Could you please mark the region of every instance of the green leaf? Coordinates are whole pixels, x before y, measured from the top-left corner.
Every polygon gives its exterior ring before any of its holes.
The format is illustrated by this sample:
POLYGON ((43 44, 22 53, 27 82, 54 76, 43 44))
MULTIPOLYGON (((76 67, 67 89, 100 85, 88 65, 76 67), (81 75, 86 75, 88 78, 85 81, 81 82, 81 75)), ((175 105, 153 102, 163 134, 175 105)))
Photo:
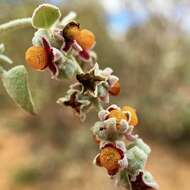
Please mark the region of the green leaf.
POLYGON ((2 75, 2 81, 5 88, 7 92, 10 96, 20 107, 29 112, 33 114, 35 113, 32 98, 31 93, 29 88, 28 87, 27 77, 28 75, 27 71, 23 65, 21 65, 13 68, 8 71, 4 71, 2 75))
POLYGON ((61 14, 59 8, 55 6, 48 4, 41 4, 43 5, 39 5, 34 11, 32 17, 32 23, 33 27, 38 29, 41 28, 47 29, 49 28, 60 18, 61 14))

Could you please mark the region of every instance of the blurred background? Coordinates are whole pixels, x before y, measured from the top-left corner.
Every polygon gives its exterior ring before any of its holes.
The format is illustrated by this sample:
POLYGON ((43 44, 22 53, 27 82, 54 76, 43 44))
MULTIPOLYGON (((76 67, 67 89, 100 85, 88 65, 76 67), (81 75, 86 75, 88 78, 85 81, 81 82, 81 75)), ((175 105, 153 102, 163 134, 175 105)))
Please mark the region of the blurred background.
MULTIPOLYGON (((120 78, 122 86, 122 91, 120 96, 110 100, 120 106, 127 104, 136 108, 140 119, 140 123, 136 130, 147 143, 151 145, 152 151, 147 167, 153 174, 160 185, 160 190, 189 190, 190 166, 190 86, 190 4, 189 0, 76 0, 51 0, 47 1, 27 0, 0 0, 0 22, 3 23, 12 19, 31 16, 33 9, 42 2, 52 3, 60 7, 63 16, 72 10, 77 11, 79 21, 83 28, 87 28, 95 32, 97 43, 95 49, 98 55, 98 61, 102 69, 109 66, 114 68, 115 72, 120 78)), ((29 80, 34 98, 39 112, 38 116, 31 116, 19 109, 8 96, 0 83, 0 189, 5 190, 56 190, 65 189, 76 190, 81 189, 90 190, 113 190, 117 189, 109 179, 104 169, 93 166, 92 160, 98 151, 97 145, 93 142, 90 129, 97 118, 94 110, 89 114, 86 122, 82 123, 73 114, 69 108, 61 107, 55 103, 58 98, 64 95, 71 81, 58 82, 50 79, 49 73, 39 73, 27 68, 30 73, 29 80)), ((18 64, 25 64, 24 59, 25 50, 31 46, 31 41, 34 31, 31 27, 0 36, 0 41, 6 45, 6 53, 18 64)))

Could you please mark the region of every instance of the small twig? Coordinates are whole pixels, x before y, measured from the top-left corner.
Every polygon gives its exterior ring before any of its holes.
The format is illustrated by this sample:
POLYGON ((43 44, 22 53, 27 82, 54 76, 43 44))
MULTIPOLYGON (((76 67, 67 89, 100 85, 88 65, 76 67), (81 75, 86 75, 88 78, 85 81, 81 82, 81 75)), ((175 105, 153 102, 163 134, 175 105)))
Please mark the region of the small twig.
POLYGON ((11 31, 17 29, 24 28, 30 26, 32 26, 31 21, 33 20, 30 18, 20 18, 22 19, 18 19, 10 21, 6 23, 0 25, 0 33, 5 33, 3 32, 11 31))
POLYGON ((14 63, 13 62, 10 58, 2 54, 0 54, 0 62, 4 62, 10 64, 14 63))
POLYGON ((101 103, 98 99, 97 97, 93 102, 94 102, 95 107, 96 107, 98 112, 104 109, 101 103))
POLYGON ((129 175, 126 169, 122 170, 124 171, 121 171, 120 175, 120 179, 122 182, 122 183, 127 190, 133 190, 132 187, 131 183, 129 179, 129 175))
POLYGON ((98 99, 98 103, 97 106, 99 111, 103 110, 103 107, 100 101, 98 99))
POLYGON ((132 190, 132 186, 130 180, 129 181, 129 176, 130 175, 126 174, 126 179, 128 183, 128 186, 129 190, 132 190))

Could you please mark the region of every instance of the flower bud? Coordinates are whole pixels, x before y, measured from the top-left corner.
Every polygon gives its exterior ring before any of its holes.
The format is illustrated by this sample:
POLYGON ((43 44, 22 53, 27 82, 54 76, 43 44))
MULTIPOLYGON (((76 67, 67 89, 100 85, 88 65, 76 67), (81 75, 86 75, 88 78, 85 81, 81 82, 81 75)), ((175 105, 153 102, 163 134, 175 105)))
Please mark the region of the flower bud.
POLYGON ((109 93, 113 96, 117 96, 120 92, 120 85, 119 81, 118 81, 114 83, 113 86, 111 86, 110 90, 109 88, 109 93))
POLYGON ((33 46, 31 47, 26 51, 25 55, 25 59, 27 63, 28 64, 33 68, 37 70, 43 70, 48 64, 48 59, 45 49, 42 47, 33 46))
POLYGON ((82 30, 74 36, 74 40, 76 40, 79 45, 84 49, 91 49, 95 43, 95 38, 94 34, 90 31, 86 29, 84 29, 82 30))

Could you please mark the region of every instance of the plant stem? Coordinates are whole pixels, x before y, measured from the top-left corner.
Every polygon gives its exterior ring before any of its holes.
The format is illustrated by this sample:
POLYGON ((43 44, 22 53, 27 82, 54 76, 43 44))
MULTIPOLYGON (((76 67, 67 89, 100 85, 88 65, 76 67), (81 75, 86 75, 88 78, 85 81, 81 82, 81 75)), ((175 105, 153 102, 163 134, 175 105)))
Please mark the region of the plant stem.
POLYGON ((75 65, 77 69, 78 73, 79 74, 80 74, 84 73, 83 69, 81 67, 74 57, 71 55, 70 54, 70 58, 74 61, 73 62, 75 65))
POLYGON ((132 190, 132 186, 130 180, 129 179, 129 175, 126 169, 124 169, 124 170, 120 172, 120 183, 128 190, 132 190))
POLYGON ((0 25, 0 33, 2 33, 10 31, 17 29, 24 28, 30 26, 32 26, 31 21, 33 20, 30 18, 20 18, 22 19, 18 19, 10 21, 6 23, 0 25))
POLYGON ((103 110, 103 107, 100 101, 98 99, 98 109, 99 111, 103 110))
POLYGON ((96 107, 98 112, 104 109, 101 103, 97 97, 93 102, 94 102, 95 107, 96 107))
POLYGON ((4 62, 10 64, 14 63, 13 62, 10 58, 2 54, 0 54, 0 62, 4 62))
POLYGON ((131 183, 129 179, 129 175, 127 173, 126 177, 127 183, 128 181, 128 186, 129 190, 133 190, 132 189, 131 183))

